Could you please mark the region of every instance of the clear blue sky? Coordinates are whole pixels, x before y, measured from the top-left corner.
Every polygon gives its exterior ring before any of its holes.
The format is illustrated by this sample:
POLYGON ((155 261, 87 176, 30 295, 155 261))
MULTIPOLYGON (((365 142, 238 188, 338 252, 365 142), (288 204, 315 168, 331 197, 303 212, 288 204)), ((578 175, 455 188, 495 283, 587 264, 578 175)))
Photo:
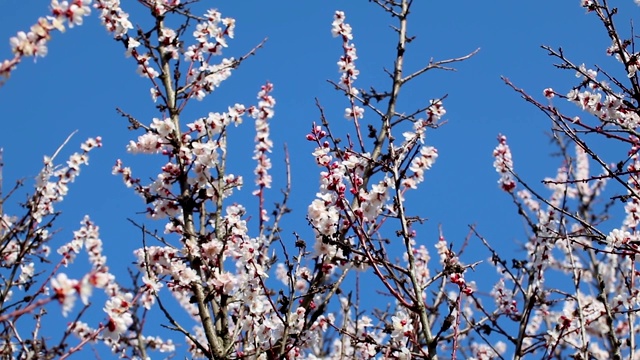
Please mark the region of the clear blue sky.
MULTIPOLYGON (((552 150, 544 133, 550 123, 541 113, 523 101, 499 79, 503 75, 538 97, 546 86, 566 93, 575 82, 573 73, 556 70, 540 45, 561 46, 574 62, 617 68, 617 61, 604 55, 609 41, 598 20, 573 1, 465 1, 416 1, 409 23, 409 33, 416 36, 407 53, 407 70, 419 68, 430 60, 461 56, 481 47, 478 56, 456 66, 459 72, 431 72, 402 92, 401 111, 410 111, 446 94, 447 125, 427 134, 427 143, 436 147, 440 156, 413 200, 411 212, 428 218, 419 238, 432 252, 440 223, 448 239, 460 244, 472 223, 497 246, 513 250, 516 241, 524 239, 523 227, 508 197, 499 190, 491 156, 498 132, 508 136, 518 173, 533 183, 554 174, 560 159, 548 157, 552 150)), ((71 132, 78 130, 65 155, 76 150, 86 137, 101 135, 105 146, 91 153, 90 164, 83 172, 60 208, 65 213, 57 224, 61 228, 59 244, 68 241, 85 213, 99 225, 111 268, 121 271, 135 259, 130 251, 140 246, 140 235, 125 219, 131 217, 142 221, 145 205, 110 172, 116 158, 123 158, 139 176, 155 176, 157 163, 146 157, 131 157, 124 149, 129 140, 139 136, 127 130, 127 122, 114 111, 117 106, 146 122, 157 114, 149 97, 149 81, 138 76, 132 59, 125 59, 122 45, 114 41, 98 21, 95 10, 82 26, 54 35, 47 57, 23 62, 0 91, 0 145, 4 150, 4 189, 20 178, 32 178, 41 166, 42 155, 51 154, 71 132)), ((283 234, 293 242, 291 231, 310 234, 304 219, 307 207, 317 191, 317 170, 311 155, 314 147, 303 138, 319 115, 313 100, 317 97, 338 129, 346 129, 342 114, 347 102, 325 81, 339 79, 336 63, 341 51, 340 41, 331 37, 330 26, 334 10, 344 10, 352 27, 359 57, 357 64, 361 74, 355 85, 364 88, 374 85, 381 91, 390 83, 382 68, 391 68, 395 50, 391 19, 368 1, 209 1, 205 2, 237 20, 236 35, 225 55, 241 56, 267 36, 266 46, 244 64, 215 93, 183 114, 186 122, 210 111, 223 111, 233 103, 253 104, 258 88, 267 80, 275 84, 276 115, 271 124, 275 143, 272 200, 279 199, 279 188, 283 186, 282 144, 287 143, 292 155, 293 201, 283 234)), ((0 18, 0 59, 11 58, 9 38, 21 30, 27 30, 47 9, 47 1, 4 0, 0 18)), ((252 144, 253 129, 249 121, 231 137, 231 149, 239 149, 235 171, 245 176, 247 185, 253 178, 252 144)), ((613 1, 620 9, 619 24, 624 27, 639 9, 630 1, 613 1)), ((137 5, 129 8, 132 22, 149 20, 137 5)), ((25 189, 13 200, 22 200, 25 189)), ((255 202, 244 204, 251 210, 255 202)), ((243 192, 250 195, 250 185, 243 192)))

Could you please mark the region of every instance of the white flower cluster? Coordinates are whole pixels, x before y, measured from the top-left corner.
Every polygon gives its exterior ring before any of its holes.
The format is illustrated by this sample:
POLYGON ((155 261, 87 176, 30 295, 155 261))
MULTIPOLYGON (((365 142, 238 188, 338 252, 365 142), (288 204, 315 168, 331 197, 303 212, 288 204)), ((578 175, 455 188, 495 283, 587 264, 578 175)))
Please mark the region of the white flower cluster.
MULTIPOLYGON (((575 103, 583 110, 595 116, 604 122, 618 125, 625 129, 635 129, 640 123, 640 116, 623 102, 624 96, 620 94, 612 94, 610 90, 603 94, 602 89, 610 89, 606 82, 597 80, 598 71, 587 69, 583 63, 575 75, 588 85, 588 89, 581 91, 577 89, 572 89, 566 96, 568 101, 575 103)), ((635 67, 629 72, 635 74, 635 67)))
POLYGON ((100 17, 103 24, 109 32, 113 33, 115 38, 119 39, 126 35, 129 29, 133 29, 133 25, 129 20, 129 14, 122 10, 120 4, 120 0, 96 0, 94 7, 100 11, 100 17))
POLYGON ((10 41, 12 52, 18 56, 37 56, 44 57, 47 53, 47 43, 50 39, 52 30, 64 31, 66 22, 71 29, 76 25, 82 25, 84 17, 90 15, 91 11, 90 5, 92 0, 74 0, 70 2, 65 1, 51 0, 51 15, 45 17, 41 17, 36 24, 32 26, 29 32, 20 31, 16 36, 11 38, 10 41))
POLYGON ((491 296, 493 297, 497 307, 501 314, 504 314, 513 319, 517 321, 520 315, 520 311, 518 310, 517 301, 512 290, 507 289, 505 286, 505 282, 504 278, 501 278, 494 287, 491 292, 491 296))
POLYGON ((410 150, 418 143, 420 147, 419 154, 413 158, 408 169, 413 172, 402 181, 402 185, 412 189, 417 189, 417 185, 424 181, 424 173, 432 167, 438 156, 438 152, 436 148, 431 146, 423 146, 426 135, 426 131, 429 126, 438 122, 446 112, 440 100, 431 100, 431 105, 426 109, 427 119, 419 119, 413 123, 413 131, 407 131, 403 133, 404 140, 400 147, 394 149, 398 152, 395 154, 399 159, 403 159, 409 154, 410 150))
MULTIPOLYGON (((273 141, 269 138, 270 130, 268 120, 274 116, 273 108, 275 105, 275 100, 270 94, 273 89, 273 85, 268 83, 262 87, 258 95, 259 102, 257 107, 251 107, 248 112, 255 120, 255 126, 256 130, 254 154, 253 159, 257 161, 257 165, 254 171, 256 178, 256 184, 259 188, 252 194, 257 195, 261 194, 263 188, 270 188, 272 180, 271 176, 268 172, 272 166, 271 161, 267 154, 271 152, 273 147, 273 141)), ((263 220, 267 221, 266 214, 261 214, 263 220)))
POLYGON ((511 173, 513 169, 513 162, 510 148, 507 142, 507 137, 499 134, 498 139, 499 145, 493 150, 493 155, 495 159, 493 165, 496 170, 500 175, 499 184, 504 191, 512 192, 516 185, 515 181, 511 173))
POLYGON ((152 303, 146 293, 155 292, 160 288, 146 277, 142 279, 146 285, 141 288, 141 292, 136 296, 129 292, 123 292, 106 265, 106 258, 102 253, 103 248, 99 233, 99 228, 86 216, 81 223, 81 228, 74 232, 74 238, 68 243, 60 247, 58 251, 63 257, 63 264, 68 266, 83 247, 88 252, 91 269, 80 281, 68 278, 66 274, 62 273, 51 279, 51 287, 54 294, 53 299, 57 300, 62 306, 63 315, 67 316, 74 305, 78 295, 84 304, 88 304, 93 288, 103 289, 108 298, 103 309, 108 320, 95 329, 85 323, 78 321, 71 323, 69 330, 83 341, 95 342, 100 341, 110 344, 114 352, 118 352, 117 348, 131 346, 130 341, 137 341, 141 339, 154 344, 149 346, 160 351, 170 351, 174 348, 171 341, 165 342, 156 337, 149 337, 125 336, 133 321, 131 309, 138 300, 148 310, 152 303))
POLYGON ((69 184, 74 182, 75 178, 80 174, 80 165, 88 165, 88 154, 93 148, 102 146, 100 137, 88 139, 81 147, 83 153, 76 153, 72 154, 67 162, 67 166, 56 169, 53 163, 53 159, 47 156, 44 159, 44 166, 36 179, 36 193, 39 195, 29 204, 34 218, 39 223, 44 217, 54 213, 54 204, 63 200, 68 193, 68 189, 69 184))
MULTIPOLYGON (((342 74, 340 83, 349 95, 356 96, 359 92, 353 85, 359 74, 359 70, 356 69, 355 64, 355 60, 357 60, 356 48, 354 44, 350 42, 353 38, 352 29, 350 25, 344 22, 346 17, 343 11, 336 11, 334 15, 334 20, 332 24, 332 33, 334 37, 340 36, 343 41, 343 54, 338 62, 339 72, 342 74)), ((349 114, 352 118, 361 117, 363 109, 355 107, 351 109, 349 114)))

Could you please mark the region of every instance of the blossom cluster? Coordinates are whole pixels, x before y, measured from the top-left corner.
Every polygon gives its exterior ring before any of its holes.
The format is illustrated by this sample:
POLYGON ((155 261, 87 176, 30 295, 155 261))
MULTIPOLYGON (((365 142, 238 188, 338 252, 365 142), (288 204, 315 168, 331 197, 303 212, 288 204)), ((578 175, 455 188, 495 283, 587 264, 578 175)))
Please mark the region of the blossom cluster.
MULTIPOLYGON (((0 238, 3 245, 0 251, 0 266, 6 270, 2 275, 4 280, 0 288, 0 306, 2 310, 0 320, 4 328, 14 328, 11 334, 4 334, 0 347, 2 354, 7 357, 36 356, 35 353, 17 345, 25 335, 18 329, 23 327, 24 321, 20 318, 25 314, 35 312, 42 313, 42 307, 51 302, 58 302, 62 307, 62 312, 65 316, 71 312, 78 297, 87 306, 92 287, 92 274, 85 275, 81 280, 71 279, 64 273, 58 271, 62 265, 66 265, 71 257, 63 257, 53 268, 46 263, 52 263, 50 246, 55 231, 49 231, 59 212, 55 208, 68 194, 70 185, 79 176, 82 165, 88 165, 89 151, 102 145, 100 137, 87 139, 81 146, 82 152, 72 153, 65 165, 55 165, 54 161, 61 151, 62 147, 52 156, 45 156, 43 168, 35 179, 35 190, 21 206, 26 210, 24 215, 18 216, 1 213, 0 238)), ((91 245, 90 260, 97 262, 101 260, 101 245, 97 242, 88 241, 91 245)), ((76 242, 84 243, 79 234, 76 242)))
POLYGON ((170 10, 180 5, 181 1, 179 0, 153 0, 148 2, 148 5, 151 9, 154 16, 162 16, 166 14, 170 10))
POLYGON ((44 167, 38 175, 36 179, 36 192, 39 196, 30 203, 32 215, 37 222, 41 222, 44 217, 54 213, 54 204, 63 200, 68 193, 69 188, 69 184, 73 183, 80 172, 80 166, 88 164, 88 153, 94 148, 103 146, 99 137, 89 139, 81 145, 82 153, 75 153, 71 155, 65 167, 56 168, 53 163, 53 158, 46 156, 44 158, 44 167))
POLYGON ((199 100, 203 100, 205 96, 213 91, 225 80, 231 76, 231 70, 235 67, 236 61, 232 58, 225 58, 218 64, 211 64, 209 63, 212 56, 218 56, 222 55, 222 49, 227 47, 227 38, 234 39, 235 20, 231 18, 223 18, 220 12, 213 10, 208 10, 205 16, 206 22, 199 24, 193 34, 196 41, 194 45, 190 45, 186 50, 184 54, 185 61, 191 63, 186 78, 187 98, 194 97, 199 100))
MULTIPOLYGON (((83 152, 72 154, 64 167, 56 167, 53 162, 53 157, 44 157, 44 166, 36 178, 35 192, 26 205, 29 212, 27 217, 12 216, 8 214, 3 214, 0 223, 0 236, 5 244, 0 252, 0 261, 4 267, 20 265, 21 272, 16 284, 21 288, 30 283, 35 274, 34 264, 29 258, 33 256, 44 258, 48 257, 50 253, 48 242, 53 234, 49 233, 47 222, 55 213, 55 205, 63 200, 68 193, 70 184, 74 182, 80 173, 81 165, 88 165, 89 153, 93 148, 102 146, 101 137, 87 139, 81 146, 83 152), (26 231, 25 238, 19 237, 26 231)), ((12 297, 13 291, 7 283, 3 290, 3 300, 8 300, 12 297)))
MULTIPOLYGON (((257 165, 253 173, 256 175, 256 185, 259 187, 252 194, 260 196, 265 188, 271 188, 272 177, 268 172, 272 166, 268 153, 272 152, 273 142, 269 137, 270 131, 268 120, 274 116, 273 108, 275 104, 275 99, 269 94, 273 89, 273 85, 268 83, 262 87, 258 95, 259 102, 257 107, 252 107, 247 110, 248 114, 255 118, 255 126, 256 130, 254 154, 253 159, 257 161, 257 165)), ((268 221, 265 208, 264 210, 261 205, 260 213, 262 221, 268 221)))
MULTIPOLYGON (((9 39, 14 58, 0 63, 0 77, 7 78, 24 57, 45 57, 48 52, 47 44, 54 31, 64 32, 66 26, 72 28, 83 24, 84 18, 90 15, 92 0, 51 0, 50 7, 50 14, 45 17, 40 17, 28 32, 22 31, 18 32, 16 36, 9 39)), ((121 9, 119 0, 96 0, 93 5, 100 13, 100 17, 107 30, 114 33, 115 38, 121 39, 133 26, 128 19, 129 15, 121 9)), ((172 4, 180 2, 172 0, 172 4)))
MULTIPOLYGON (((343 43, 343 49, 344 53, 338 62, 339 71, 341 74, 341 79, 340 83, 349 95, 356 96, 360 92, 353 86, 354 80, 356 80, 359 73, 355 66, 355 60, 357 60, 356 48, 354 44, 349 41, 353 40, 352 28, 349 24, 345 22, 346 17, 344 12, 340 11, 336 11, 334 15, 334 20, 332 24, 332 33, 334 37, 341 36, 343 43)), ((347 110, 347 114, 352 118, 361 117, 362 109, 358 107, 355 107, 347 110)))
POLYGON ((419 152, 411 161, 409 168, 412 173, 402 180, 402 184, 406 187, 412 189, 417 189, 417 185, 424 181, 424 173, 432 167, 438 156, 438 152, 436 148, 431 146, 424 146, 427 128, 436 123, 446 114, 446 110, 440 100, 431 100, 431 105, 426 109, 427 119, 419 119, 414 122, 412 130, 403 132, 404 141, 398 148, 394 150, 399 159, 407 158, 410 152, 416 145, 420 146, 419 152))
POLYGON ((437 149, 431 146, 421 146, 419 153, 411 162, 409 169, 413 172, 403 183, 407 186, 414 189, 417 188, 417 184, 421 183, 424 179, 424 172, 432 167, 438 155, 437 149))
POLYGON ((499 134, 498 139, 499 145, 493 150, 493 155, 495 159, 493 165, 496 170, 500 175, 499 184, 502 189, 507 192, 511 192, 516 188, 516 184, 511 171, 513 171, 513 162, 510 148, 507 142, 507 137, 499 134))
POLYGON ((576 77, 581 78, 586 88, 581 92, 579 87, 572 89, 566 96, 567 100, 576 104, 583 110, 595 116, 606 124, 611 124, 619 126, 625 129, 635 129, 640 123, 640 116, 624 102, 624 95, 614 93, 610 88, 607 82, 597 80, 598 72, 592 69, 587 69, 583 63, 577 68, 576 77))
POLYGON ((514 319, 518 319, 520 315, 520 311, 518 310, 517 301, 515 298, 513 291, 506 288, 504 279, 500 279, 496 284, 493 289, 491 293, 500 312, 514 319))
MULTIPOLYGON (((195 176, 189 179, 189 184, 192 188, 194 194, 199 194, 197 203, 230 196, 234 188, 241 188, 243 182, 242 177, 227 173, 220 181, 212 178, 211 170, 215 168, 220 157, 226 146, 226 140, 225 129, 229 126, 242 124, 242 117, 247 111, 243 105, 237 104, 224 113, 211 113, 204 117, 186 125, 189 130, 180 134, 172 119, 154 119, 148 130, 135 141, 131 141, 127 148, 130 153, 137 154, 155 154, 160 153, 170 160, 162 167, 162 171, 153 183, 145 186, 141 185, 139 179, 134 178, 130 168, 124 166, 122 161, 118 160, 113 168, 113 174, 121 174, 127 187, 135 187, 137 192, 150 204, 147 211, 152 218, 161 218, 177 216, 179 211, 178 196, 173 186, 182 174, 180 166, 192 166, 195 176), (178 137, 181 145, 175 145, 178 137)), ((180 227, 172 232, 180 231, 180 227)))
POLYGON ((474 290, 472 284, 467 283, 467 281, 464 276, 465 270, 464 264, 460 260, 458 256, 450 249, 445 238, 441 236, 435 245, 439 256, 439 260, 445 271, 451 273, 449 280, 452 284, 456 285, 463 294, 467 295, 471 295, 474 290))
POLYGON ((386 176, 368 189, 363 187, 364 181, 364 173, 370 154, 358 154, 347 150, 334 157, 330 144, 325 138, 326 134, 320 127, 314 125, 311 132, 305 137, 310 141, 314 142, 318 145, 313 153, 316 162, 323 170, 320 174, 320 191, 316 194, 317 198, 309 205, 307 215, 318 236, 314 247, 318 254, 341 257, 342 253, 336 246, 330 244, 323 240, 323 236, 332 236, 343 228, 355 224, 375 223, 385 208, 390 198, 390 189, 394 188, 393 178, 386 176), (355 195, 355 206, 350 204, 349 194, 355 195), (345 223, 340 223, 341 217, 345 223))
POLYGON ((100 11, 100 18, 107 31, 114 34, 115 39, 121 39, 126 35, 129 29, 133 29, 133 26, 129 19, 129 14, 122 9, 120 5, 120 0, 96 0, 94 7, 100 11))
MULTIPOLYGON (((52 286, 55 291, 57 300, 63 304, 63 313, 68 313, 74 305, 76 291, 81 296, 82 302, 86 305, 94 287, 103 289, 108 296, 114 296, 120 292, 120 287, 115 281, 115 276, 110 273, 106 263, 106 256, 102 255, 103 248, 103 244, 99 236, 99 228, 92 222, 88 216, 85 216, 80 229, 74 232, 74 236, 71 241, 61 246, 57 251, 62 257, 62 263, 65 267, 72 263, 77 255, 83 248, 86 249, 92 269, 85 275, 81 281, 72 280, 68 279, 64 273, 58 274, 57 278, 52 280, 52 286)), ((116 337, 126 329, 113 335, 116 337)))
POLYGON ((48 51, 47 43, 51 38, 52 32, 57 31, 65 32, 65 24, 72 28, 76 25, 82 25, 84 17, 90 15, 91 11, 90 4, 92 0, 72 0, 71 2, 65 1, 52 0, 50 15, 39 18, 36 24, 34 24, 28 32, 21 31, 14 37, 10 38, 11 49, 14 54, 14 58, 10 60, 6 60, 0 64, 0 77, 8 77, 10 73, 24 57, 30 57, 34 56, 45 57, 48 51))
MULTIPOLYGON (((132 309, 135 302, 140 301, 149 310, 148 300, 143 296, 136 296, 132 293, 123 290, 118 283, 106 264, 106 258, 103 254, 103 244, 99 234, 99 228, 85 215, 80 229, 74 232, 74 237, 69 243, 65 244, 58 249, 58 253, 63 256, 62 264, 68 266, 84 247, 87 253, 91 269, 80 281, 68 278, 65 273, 60 273, 51 280, 51 286, 54 292, 54 298, 63 306, 63 315, 67 315, 72 309, 79 295, 84 305, 89 305, 89 300, 94 288, 102 289, 107 297, 103 310, 106 315, 106 323, 94 328, 83 322, 77 321, 70 324, 69 330, 83 341, 95 342, 100 341, 105 343, 111 347, 115 354, 120 348, 130 346, 129 339, 137 337, 125 336, 133 323, 132 309)), ((173 348, 171 342, 165 342, 157 338, 150 338, 148 347, 155 348, 160 351, 169 351, 173 348)), ((142 291, 148 289, 143 286, 142 291)))

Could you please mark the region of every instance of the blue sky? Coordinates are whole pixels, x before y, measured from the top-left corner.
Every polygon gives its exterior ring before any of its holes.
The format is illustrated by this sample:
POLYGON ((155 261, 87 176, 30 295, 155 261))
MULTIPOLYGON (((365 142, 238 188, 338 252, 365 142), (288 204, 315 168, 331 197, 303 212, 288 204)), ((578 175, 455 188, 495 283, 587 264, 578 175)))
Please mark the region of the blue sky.
MULTIPOLYGON (((575 63, 598 64, 608 68, 618 68, 618 62, 604 55, 609 39, 594 15, 586 14, 577 1, 416 1, 409 23, 409 33, 416 36, 407 53, 407 70, 416 69, 430 61, 464 55, 480 47, 480 52, 472 59, 456 65, 458 72, 432 72, 412 84, 401 94, 400 109, 408 112, 446 94, 447 125, 427 134, 427 143, 438 148, 439 158, 419 192, 412 196, 411 212, 430 219, 420 230, 420 240, 432 250, 441 224, 448 239, 460 245, 472 223, 496 246, 510 252, 524 237, 523 226, 508 197, 499 190, 491 156, 498 132, 507 135, 514 155, 516 171, 536 185, 545 176, 554 176, 560 160, 548 156, 553 151, 544 133, 549 127, 548 120, 501 82, 500 75, 510 78, 516 85, 541 98, 542 89, 550 86, 564 93, 576 82, 573 73, 554 69, 552 60, 539 45, 561 46, 575 63)), ((101 135, 105 146, 91 153, 90 166, 84 170, 59 209, 65 212, 59 223, 59 244, 68 241, 85 213, 100 226, 110 267, 123 269, 134 260, 131 250, 140 245, 139 233, 125 220, 129 217, 143 221, 144 204, 110 172, 116 158, 122 158, 141 176, 155 176, 155 163, 148 158, 127 156, 124 146, 138 135, 127 130, 127 122, 114 111, 117 106, 146 122, 157 115, 149 96, 149 82, 136 74, 133 59, 125 59, 122 45, 114 41, 100 24, 95 13, 81 26, 53 36, 47 57, 23 62, 0 91, 0 113, 2 120, 0 145, 4 150, 4 189, 20 178, 32 179, 40 168, 43 154, 51 154, 73 130, 78 132, 65 150, 72 153, 86 137, 101 135)), ((310 234, 303 216, 317 189, 317 170, 311 155, 314 147, 303 138, 319 117, 314 98, 318 98, 336 129, 343 131, 349 126, 341 117, 347 101, 325 81, 339 79, 336 63, 341 53, 341 42, 330 35, 333 11, 344 10, 354 30, 354 42, 358 48, 359 87, 385 89, 389 82, 382 68, 391 68, 395 52, 390 19, 377 7, 365 1, 209 1, 205 2, 237 21, 236 36, 224 55, 241 56, 266 37, 267 45, 245 63, 212 95, 191 107, 182 117, 187 122, 211 111, 223 111, 235 102, 251 105, 260 86, 267 80, 275 84, 276 115, 270 126, 275 143, 272 200, 279 199, 279 188, 283 186, 282 145, 286 142, 292 155, 293 213, 288 217, 283 234, 293 242, 292 231, 310 234)), ((9 38, 20 30, 26 30, 48 9, 45 1, 4 0, 0 18, 0 38, 6 41, 0 48, 0 58, 11 58, 9 38)), ((230 148, 239 151, 235 171, 252 181, 252 126, 248 122, 232 136, 230 148)), ((613 2, 620 8, 619 24, 624 28, 639 10, 630 0, 613 2)), ((132 6, 132 22, 148 20, 138 6, 132 6)), ((14 200, 22 200, 27 186, 14 200)), ((255 203, 245 203, 250 210, 255 203)))

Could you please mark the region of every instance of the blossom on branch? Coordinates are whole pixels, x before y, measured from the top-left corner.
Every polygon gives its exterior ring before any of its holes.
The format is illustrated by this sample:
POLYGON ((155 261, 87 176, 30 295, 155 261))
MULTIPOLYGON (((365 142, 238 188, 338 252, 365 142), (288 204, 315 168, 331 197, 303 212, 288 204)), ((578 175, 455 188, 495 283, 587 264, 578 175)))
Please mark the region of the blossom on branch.
POLYGON ((513 171, 513 162, 510 148, 507 143, 507 137, 499 134, 498 139, 499 145, 493 150, 493 155, 495 159, 493 165, 496 170, 500 175, 499 184, 502 189, 507 192, 511 192, 516 188, 516 184, 511 172, 513 171))
POLYGON ((78 285, 78 281, 73 279, 69 279, 65 273, 59 273, 55 278, 51 279, 51 286, 55 295, 54 294, 54 298, 62 305, 62 312, 65 317, 74 306, 76 300, 78 285))
POLYGON ((273 142, 269 137, 270 133, 268 120, 274 116, 273 108, 275 104, 275 100, 270 94, 274 86, 270 83, 266 83, 258 94, 259 103, 257 108, 253 107, 247 110, 250 115, 255 118, 256 135, 254 139, 255 143, 254 154, 253 158, 258 163, 254 171, 256 178, 256 184, 259 188, 252 194, 257 195, 261 193, 263 188, 271 188, 271 177, 268 172, 271 168, 271 162, 267 154, 271 152, 273 147, 273 142))

